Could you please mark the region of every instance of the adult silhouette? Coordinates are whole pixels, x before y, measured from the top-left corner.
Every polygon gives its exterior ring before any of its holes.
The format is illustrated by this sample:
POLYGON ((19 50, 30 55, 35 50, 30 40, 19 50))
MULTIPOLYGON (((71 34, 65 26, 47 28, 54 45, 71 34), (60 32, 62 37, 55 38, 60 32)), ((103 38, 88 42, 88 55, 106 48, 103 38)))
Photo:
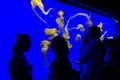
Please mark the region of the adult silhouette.
POLYGON ((70 63, 68 59, 69 52, 67 43, 65 39, 62 37, 58 36, 54 38, 53 39, 51 45, 51 49, 55 54, 55 58, 52 63, 50 67, 50 71, 49 78, 51 80, 72 80, 72 68, 70 63))
POLYGON ((28 52, 29 49, 31 45, 31 41, 29 36, 26 34, 16 34, 16 41, 13 47, 13 54, 10 60, 9 65, 9 72, 11 80, 32 80, 32 76, 31 72, 32 74, 32 69, 31 65, 27 62, 25 55, 24 57, 24 52, 28 52))

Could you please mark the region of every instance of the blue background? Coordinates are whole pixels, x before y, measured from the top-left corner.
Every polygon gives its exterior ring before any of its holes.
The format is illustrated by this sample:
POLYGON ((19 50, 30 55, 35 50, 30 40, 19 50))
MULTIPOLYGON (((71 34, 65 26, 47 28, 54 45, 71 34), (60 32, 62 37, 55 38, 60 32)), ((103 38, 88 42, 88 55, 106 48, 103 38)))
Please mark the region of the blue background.
MULTIPOLYGON (((30 49, 29 52, 25 53, 26 56, 29 63, 32 65, 33 69, 33 76, 34 80, 44 80, 46 79, 49 72, 49 67, 45 67, 42 54, 41 52, 40 43, 43 40, 48 38, 44 33, 44 29, 48 27, 48 26, 41 21, 35 14, 32 10, 31 7, 30 0, 11 0, 7 1, 2 1, 0 6, 1 10, 1 16, 0 14, 1 19, 1 23, 0 36, 1 39, 0 44, 1 45, 0 50, 0 80, 10 80, 8 70, 8 64, 11 57, 13 53, 12 50, 12 48, 14 44, 16 39, 15 34, 18 33, 28 33, 31 38, 32 44, 30 49)), ((55 0, 43 0, 44 8, 45 6, 45 11, 51 7, 54 9, 49 13, 51 14, 46 16, 44 15, 43 15, 39 9, 40 8, 36 8, 36 9, 39 14, 50 26, 49 28, 53 28, 54 27, 58 28, 56 23, 55 21, 58 16, 57 17, 57 13, 59 10, 63 10, 65 14, 64 15, 65 20, 65 24, 70 17, 79 12, 86 13, 91 16, 92 22, 93 20, 93 25, 97 25, 101 22, 105 23, 107 24, 103 24, 103 32, 107 30, 108 32, 105 37, 111 36, 115 37, 115 36, 117 32, 117 23, 112 19, 105 16, 99 15, 101 14, 96 14, 93 12, 92 12, 75 7, 70 5, 59 2, 55 0)), ((70 53, 69 58, 72 65, 74 69, 78 70, 79 68, 79 66, 73 62, 75 60, 79 59, 80 50, 80 46, 82 42, 82 40, 75 42, 75 38, 76 34, 81 34, 83 40, 83 35, 85 34, 81 32, 76 30, 71 30, 73 31, 69 31, 71 37, 70 40, 73 46, 71 50, 70 48, 70 53)), ((83 24, 87 31, 86 18, 82 16, 79 16, 70 21, 69 28, 75 27, 79 24, 83 24)), ((54 54, 49 50, 47 56, 47 58, 50 65, 51 63, 54 58, 54 54)))

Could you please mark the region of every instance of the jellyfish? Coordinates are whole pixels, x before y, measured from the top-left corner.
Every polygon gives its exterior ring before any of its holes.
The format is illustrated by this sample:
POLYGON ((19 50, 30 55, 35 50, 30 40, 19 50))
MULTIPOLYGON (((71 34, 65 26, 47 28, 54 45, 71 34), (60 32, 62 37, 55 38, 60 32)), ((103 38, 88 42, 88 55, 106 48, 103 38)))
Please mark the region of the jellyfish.
POLYGON ((80 30, 82 32, 86 31, 85 30, 84 26, 82 24, 78 24, 77 28, 76 29, 80 30))
POLYGON ((81 35, 79 34, 77 34, 75 38, 75 41, 79 41, 81 39, 81 35))
POLYGON ((72 44, 67 40, 66 39, 67 43, 69 49, 72 48, 72 44))
POLYGON ((63 34, 61 35, 67 40, 71 39, 70 38, 68 30, 65 30, 63 34))
POLYGON ((42 51, 43 56, 46 66, 47 64, 47 58, 46 57, 49 45, 52 44, 47 40, 43 40, 40 44, 42 51))
POLYGON ((49 29, 50 28, 45 28, 44 32, 46 32, 44 33, 50 37, 48 39, 50 40, 59 35, 58 34, 57 32, 59 31, 55 28, 49 29))
POLYGON ((91 19, 89 18, 91 17, 87 17, 87 22, 85 23, 89 26, 87 27, 91 27, 93 24, 91 19))
POLYGON ((59 29, 59 33, 64 30, 64 16, 63 18, 64 13, 61 9, 58 13, 58 17, 59 16, 56 20, 56 22, 58 25, 59 29))
POLYGON ((81 32, 85 32, 85 30, 86 30, 82 24, 78 24, 77 27, 73 27, 67 30, 80 30, 81 32))
POLYGON ((61 18, 57 18, 56 21, 56 22, 61 29, 64 25, 64 21, 63 18, 59 17, 61 18))
POLYGON ((48 11, 46 11, 44 10, 44 6, 42 2, 42 0, 31 0, 32 9, 36 9, 34 8, 38 6, 40 10, 41 10, 44 15, 48 15, 49 13, 52 9, 53 8, 48 9, 48 11))
POLYGON ((99 23, 97 27, 99 27, 102 33, 103 30, 102 29, 103 25, 101 21, 100 24, 99 23))
POLYGON ((45 13, 43 2, 42 4, 42 0, 31 0, 31 4, 33 12, 35 13, 40 20, 46 24, 48 25, 46 26, 49 26, 45 20, 39 15, 35 9, 35 7, 37 7, 38 6, 44 15, 48 15, 48 14, 52 8, 51 8, 47 11, 45 13))

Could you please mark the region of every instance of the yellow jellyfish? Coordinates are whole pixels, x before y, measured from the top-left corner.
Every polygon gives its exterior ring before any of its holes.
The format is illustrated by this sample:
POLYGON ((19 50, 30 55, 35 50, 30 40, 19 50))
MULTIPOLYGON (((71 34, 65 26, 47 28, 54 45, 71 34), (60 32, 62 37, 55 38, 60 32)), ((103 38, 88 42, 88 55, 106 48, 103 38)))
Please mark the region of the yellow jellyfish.
POLYGON ((86 29, 84 27, 80 29, 81 32, 85 32, 86 29))
POLYGON ((69 33, 66 29, 62 36, 67 40, 70 39, 69 33))
POLYGON ((102 37, 100 37, 100 40, 103 41, 105 39, 102 37))
POLYGON ((56 20, 56 24, 57 23, 59 27, 63 27, 64 26, 64 22, 63 18, 59 17, 61 18, 57 18, 56 20))
POLYGON ((58 13, 58 17, 59 16, 56 20, 56 24, 57 23, 60 30, 59 32, 61 32, 63 30, 64 24, 64 16, 63 18, 64 13, 61 9, 58 13))
POLYGON ((42 4, 42 0, 31 0, 32 9, 36 9, 34 8, 38 6, 44 15, 48 15, 52 8, 51 8, 47 11, 45 13, 43 2, 42 4))
POLYGON ((67 40, 67 44, 69 49, 72 48, 72 44, 67 40))
POLYGON ((31 3, 32 7, 34 7, 38 6, 42 8, 43 6, 42 1, 40 0, 32 0, 31 3))
POLYGON ((101 31, 103 31, 102 28, 103 26, 101 21, 100 24, 97 26, 99 27, 101 31))
POLYGON ((56 28, 48 29, 50 28, 45 28, 44 32, 45 32, 46 35, 54 35, 52 34, 57 33, 57 29, 56 28))
POLYGON ((61 9, 58 13, 58 14, 61 18, 64 14, 64 13, 61 9))
POLYGON ((42 52, 45 56, 46 54, 46 53, 50 44, 52 44, 47 40, 43 40, 40 44, 42 48, 42 52))
POLYGON ((42 52, 44 60, 46 65, 48 65, 46 56, 47 54, 48 48, 51 43, 47 40, 43 40, 40 44, 41 48, 42 48, 42 52))
POLYGON ((79 34, 77 34, 75 38, 75 41, 79 41, 81 39, 81 35, 79 34))
POLYGON ((90 27, 94 24, 92 22, 90 18, 90 16, 87 20, 86 24, 90 27))
POLYGON ((50 40, 59 35, 58 34, 57 32, 58 32, 56 28, 48 29, 50 28, 45 28, 45 30, 44 31, 46 35, 50 36, 48 39, 50 40))

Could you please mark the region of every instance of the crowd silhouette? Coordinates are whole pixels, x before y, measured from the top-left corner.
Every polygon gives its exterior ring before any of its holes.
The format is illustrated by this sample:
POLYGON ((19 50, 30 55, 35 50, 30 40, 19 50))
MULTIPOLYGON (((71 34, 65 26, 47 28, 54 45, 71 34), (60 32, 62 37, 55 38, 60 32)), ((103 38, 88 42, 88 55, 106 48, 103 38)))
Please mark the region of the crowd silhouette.
MULTIPOLYGON (((120 34, 119 32, 116 36, 116 38, 112 38, 110 39, 106 38, 102 40, 100 39, 101 33, 101 29, 96 26, 92 26, 91 28, 90 26, 88 32, 84 35, 84 39, 82 45, 82 46, 79 51, 80 51, 80 59, 79 63, 80 67, 80 71, 77 71, 73 69, 71 64, 68 58, 69 54, 69 51, 68 46, 66 41, 63 37, 59 36, 53 38, 52 42, 50 47, 52 52, 55 54, 55 57, 51 65, 50 66, 50 71, 48 76, 49 80, 120 80, 120 34)), ((9 64, 9 72, 11 80, 33 80, 32 75, 32 67, 27 61, 25 55, 24 57, 24 52, 27 52, 29 49, 31 45, 31 41, 29 35, 25 34, 17 34, 16 37, 16 41, 14 46, 13 47, 13 53, 14 53, 11 58, 9 64)), ((79 56, 78 57, 79 59, 79 56)))

